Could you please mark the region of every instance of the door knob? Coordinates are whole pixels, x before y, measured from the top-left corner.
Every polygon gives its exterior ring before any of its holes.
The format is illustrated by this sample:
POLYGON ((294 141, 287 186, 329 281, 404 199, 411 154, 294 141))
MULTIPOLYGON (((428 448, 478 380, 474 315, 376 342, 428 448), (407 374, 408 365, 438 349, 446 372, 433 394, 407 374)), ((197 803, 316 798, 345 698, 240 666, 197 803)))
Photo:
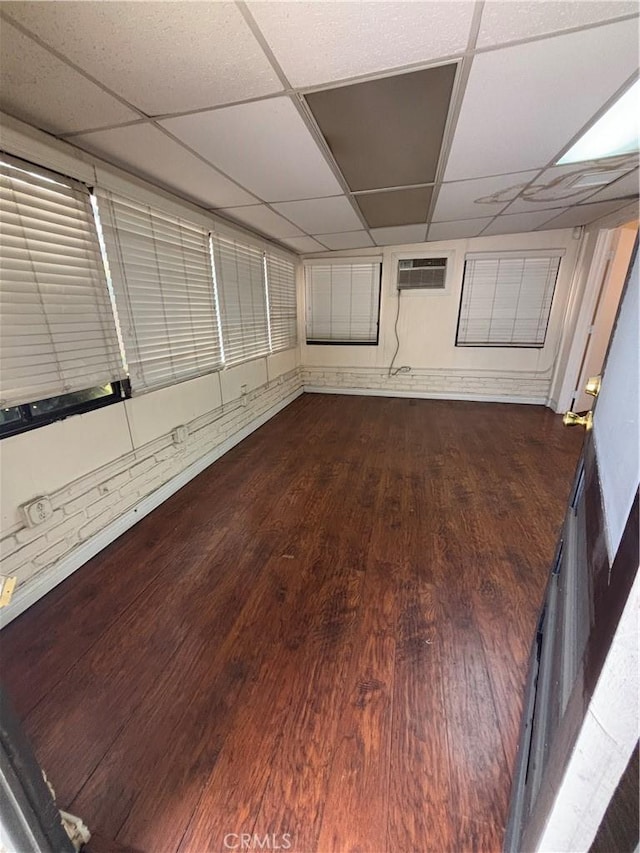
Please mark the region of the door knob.
POLYGON ((563 424, 566 426, 584 426, 587 430, 591 430, 593 425, 593 415, 591 411, 587 412, 584 416, 573 412, 569 411, 563 415, 563 424))
POLYGON ((601 378, 600 374, 595 376, 589 377, 585 387, 585 393, 593 397, 597 397, 600 391, 601 385, 601 378))

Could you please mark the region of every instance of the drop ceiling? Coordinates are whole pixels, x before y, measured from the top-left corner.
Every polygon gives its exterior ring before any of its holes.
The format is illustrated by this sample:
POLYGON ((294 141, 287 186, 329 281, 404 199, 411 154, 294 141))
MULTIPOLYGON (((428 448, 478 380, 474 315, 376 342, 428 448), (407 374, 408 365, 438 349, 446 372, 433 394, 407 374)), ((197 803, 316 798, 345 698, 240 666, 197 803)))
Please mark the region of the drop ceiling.
POLYGON ((575 140, 638 75, 638 3, 577 0, 418 2, 125 2, 77 2, 0 2, 0 107, 8 113, 302 253, 532 231, 586 224, 625 206, 638 195, 638 156, 560 167, 553 165, 575 140), (586 172, 591 186, 575 184, 586 172))

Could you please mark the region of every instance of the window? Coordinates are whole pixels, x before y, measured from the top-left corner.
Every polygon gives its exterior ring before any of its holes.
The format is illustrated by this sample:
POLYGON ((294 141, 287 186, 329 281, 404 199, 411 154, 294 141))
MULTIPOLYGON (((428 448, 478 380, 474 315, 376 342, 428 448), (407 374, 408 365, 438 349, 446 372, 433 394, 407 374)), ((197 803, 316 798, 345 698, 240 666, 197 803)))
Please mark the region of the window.
POLYGON ((295 265, 289 260, 268 250, 265 259, 268 289, 271 350, 275 352, 293 347, 297 344, 297 321, 296 296, 295 265))
POLYGON ((213 371, 223 364, 223 356, 220 344, 218 307, 213 282, 208 232, 199 226, 131 200, 100 191, 98 195, 98 206, 104 237, 109 268, 121 325, 133 393, 166 386, 213 371))
MULTIPOLYGON (((69 399, 78 394, 92 394, 87 389, 105 387, 126 376, 120 349, 87 186, 5 155, 0 155, 0 201, 2 212, 0 227, 0 317, 1 351, 0 391, 1 425, 22 423, 23 419, 45 401, 69 399)), ((50 401, 48 415, 54 414, 55 404, 50 401)))
POLYGON ((225 364, 230 365, 269 353, 269 331, 265 283, 265 267, 262 251, 252 246, 214 233, 212 241, 216 284, 220 302, 221 322, 225 364))
POLYGON ((484 253, 466 255, 456 342, 456 346, 477 346, 540 347, 544 345, 554 290, 562 253, 534 252, 496 255, 484 253))
POLYGON ((295 265, 286 256, 210 232, 205 228, 171 214, 100 189, 93 196, 85 185, 0 152, 0 276, 0 437, 110 403, 133 393, 159 388, 297 344, 295 265))
POLYGON ((121 400, 127 395, 127 382, 114 382, 105 385, 37 401, 32 403, 0 409, 0 437, 11 435, 63 419, 70 415, 84 413, 121 400))
POLYGON ((362 262, 310 263, 305 266, 306 298, 306 336, 308 344, 378 344, 381 267, 381 261, 362 261, 362 262))

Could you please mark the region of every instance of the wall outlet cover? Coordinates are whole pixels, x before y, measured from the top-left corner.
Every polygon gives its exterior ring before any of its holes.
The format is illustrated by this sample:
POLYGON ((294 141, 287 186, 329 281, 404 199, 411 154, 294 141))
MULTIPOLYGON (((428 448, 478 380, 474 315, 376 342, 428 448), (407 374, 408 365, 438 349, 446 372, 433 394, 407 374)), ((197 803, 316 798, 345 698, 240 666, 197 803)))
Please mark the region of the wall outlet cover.
POLYGON ((32 528, 47 521, 53 514, 53 509, 50 500, 47 496, 42 496, 22 505, 21 509, 26 525, 32 528))
POLYGON ((189 433, 188 427, 185 425, 179 425, 174 429, 172 433, 173 443, 177 445, 184 444, 187 440, 189 433))

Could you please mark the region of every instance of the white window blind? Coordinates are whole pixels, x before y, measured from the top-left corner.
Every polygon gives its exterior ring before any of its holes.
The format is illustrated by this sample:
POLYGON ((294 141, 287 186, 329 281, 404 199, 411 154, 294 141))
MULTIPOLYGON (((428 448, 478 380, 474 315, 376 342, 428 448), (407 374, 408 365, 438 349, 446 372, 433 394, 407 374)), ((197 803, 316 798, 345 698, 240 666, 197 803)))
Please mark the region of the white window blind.
POLYGON ((9 407, 86 389, 123 378, 124 370, 88 190, 85 186, 0 153, 0 331, 1 337, 0 406, 9 407))
POLYGON ((215 274, 220 306, 225 362, 229 366, 270 352, 264 271, 263 252, 257 248, 214 233, 212 239, 215 274))
POLYGON ((158 388, 213 371, 222 364, 216 296, 213 283, 208 232, 197 225, 128 199, 101 190, 98 194, 98 204, 110 272, 120 320, 133 393, 158 388))
POLYGON ((307 342, 312 343, 334 342, 341 343, 377 343, 379 310, 381 262, 311 263, 305 266, 307 342))
POLYGON ((512 346, 543 347, 560 261, 560 254, 508 256, 487 256, 473 254, 466 257, 456 345, 479 346, 512 346))
POLYGON ((271 347, 272 351, 284 350, 295 346, 297 342, 297 319, 296 296, 295 265, 289 260, 268 251, 266 255, 266 262, 269 302, 269 315, 271 334, 271 347))

